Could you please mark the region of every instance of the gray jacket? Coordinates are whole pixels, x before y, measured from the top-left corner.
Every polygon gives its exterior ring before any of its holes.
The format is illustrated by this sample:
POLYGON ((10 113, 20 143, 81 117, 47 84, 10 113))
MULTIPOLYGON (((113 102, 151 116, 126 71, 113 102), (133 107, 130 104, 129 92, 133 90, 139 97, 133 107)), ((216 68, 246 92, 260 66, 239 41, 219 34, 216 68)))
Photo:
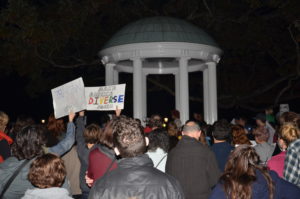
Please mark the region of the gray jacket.
POLYGON ((69 195, 69 191, 63 188, 53 187, 52 188, 40 189, 36 188, 34 189, 30 189, 26 191, 24 197, 23 195, 22 199, 72 199, 69 195))
POLYGON ((266 164, 267 161, 271 158, 275 148, 275 146, 266 142, 263 143, 255 145, 254 148, 259 156, 260 158, 260 163, 262 164, 266 164))

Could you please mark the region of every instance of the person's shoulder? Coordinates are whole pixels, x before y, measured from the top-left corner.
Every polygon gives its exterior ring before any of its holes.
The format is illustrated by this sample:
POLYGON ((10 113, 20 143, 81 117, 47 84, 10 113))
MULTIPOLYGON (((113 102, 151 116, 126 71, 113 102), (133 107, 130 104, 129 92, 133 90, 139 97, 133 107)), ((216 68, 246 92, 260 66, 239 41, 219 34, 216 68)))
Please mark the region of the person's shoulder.
POLYGON ((20 162, 17 158, 13 157, 8 157, 10 158, 7 158, 4 162, 0 164, 0 169, 13 169, 14 167, 19 165, 20 163, 21 165, 21 160, 20 162))
POLYGON ((221 184, 219 183, 218 183, 213 190, 209 198, 210 199, 223 199, 223 198, 225 199, 226 197, 226 196, 221 184))

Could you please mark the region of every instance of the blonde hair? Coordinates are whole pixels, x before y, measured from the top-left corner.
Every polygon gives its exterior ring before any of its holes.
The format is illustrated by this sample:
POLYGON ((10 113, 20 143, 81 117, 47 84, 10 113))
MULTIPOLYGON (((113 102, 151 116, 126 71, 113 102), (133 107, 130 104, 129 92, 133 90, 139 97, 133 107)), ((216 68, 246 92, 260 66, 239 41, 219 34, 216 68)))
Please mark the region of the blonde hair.
POLYGON ((288 145, 297 139, 300 138, 300 131, 294 123, 284 123, 281 127, 279 131, 279 134, 280 136, 286 143, 288 145))
POLYGON ((3 131, 4 131, 9 120, 9 119, 8 115, 4 112, 0 111, 0 130, 3 131))

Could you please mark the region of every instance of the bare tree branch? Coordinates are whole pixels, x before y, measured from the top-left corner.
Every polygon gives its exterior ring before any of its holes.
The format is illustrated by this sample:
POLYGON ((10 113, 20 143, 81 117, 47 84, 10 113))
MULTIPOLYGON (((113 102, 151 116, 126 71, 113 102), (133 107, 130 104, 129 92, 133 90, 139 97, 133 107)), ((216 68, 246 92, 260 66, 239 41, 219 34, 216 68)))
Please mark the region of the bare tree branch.
POLYGON ((208 7, 208 2, 207 4, 206 0, 202 0, 204 5, 206 8, 210 16, 213 17, 213 14, 209 6, 208 7))
POLYGON ((77 68, 83 66, 94 65, 99 64, 101 63, 100 59, 97 59, 90 62, 83 61, 82 59, 76 59, 79 63, 69 65, 61 64, 56 63, 52 58, 52 56, 53 52, 50 53, 49 58, 44 57, 39 53, 37 48, 35 48, 35 53, 37 57, 43 61, 44 61, 55 67, 59 68, 68 69, 77 68))

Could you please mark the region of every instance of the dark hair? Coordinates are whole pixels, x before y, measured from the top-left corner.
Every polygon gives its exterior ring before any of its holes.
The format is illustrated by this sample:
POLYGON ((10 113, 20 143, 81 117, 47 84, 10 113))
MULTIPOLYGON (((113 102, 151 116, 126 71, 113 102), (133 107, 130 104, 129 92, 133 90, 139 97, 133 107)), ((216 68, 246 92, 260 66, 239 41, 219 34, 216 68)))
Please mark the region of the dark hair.
POLYGON ((163 123, 160 115, 156 114, 152 115, 150 119, 148 125, 150 125, 148 126, 152 128, 154 127, 161 128, 163 123), (157 117, 161 118, 159 119, 155 118, 157 117))
POLYGON ((102 131, 99 125, 95 124, 91 124, 87 126, 84 131, 84 135, 85 143, 94 144, 98 143, 99 141, 99 137, 102 131))
POLYGON ((66 171, 64 163, 62 159, 53 154, 49 153, 39 157, 34 160, 31 165, 30 168, 28 175, 28 180, 35 186, 42 189, 46 188, 55 187, 61 187, 64 181, 66 175, 66 171))
POLYGON ((167 131, 165 129, 159 128, 160 129, 156 129, 149 133, 147 136, 149 138, 149 142, 148 151, 154 151, 158 148, 160 148, 166 153, 168 152, 169 148, 169 139, 167 131))
POLYGON ((180 118, 180 112, 177 110, 172 110, 171 113, 171 115, 177 118, 180 118))
POLYGON ((15 134, 16 134, 24 128, 24 127, 35 124, 34 120, 30 117, 24 115, 20 115, 17 119, 12 129, 14 135, 15 134))
POLYGON ((106 124, 106 125, 103 132, 99 135, 99 140, 100 144, 102 144, 111 149, 113 148, 113 125, 115 121, 115 119, 111 120, 106 124))
POLYGON ((269 198, 272 199, 274 192, 274 185, 271 177, 268 171, 267 167, 259 165, 259 157, 254 148, 248 145, 241 145, 235 149, 230 155, 228 160, 225 166, 225 170, 223 174, 220 179, 224 188, 224 190, 228 198, 237 199, 237 198, 242 199, 252 199, 252 185, 256 180, 256 171, 260 171, 266 180, 268 185, 269 191, 269 198))
POLYGON ((214 123, 213 128, 212 134, 215 139, 218 140, 225 140, 229 138, 230 130, 231 132, 230 126, 228 122, 224 122, 223 120, 219 121, 218 121, 214 123))
POLYGON ((19 160, 27 159, 29 160, 35 157, 43 154, 43 148, 42 148, 45 143, 45 134, 46 130, 43 126, 39 125, 31 125, 22 129, 21 131, 17 132, 16 136, 15 141, 12 146, 12 152, 15 157, 19 160))
POLYGON ((48 119, 47 128, 51 133, 52 131, 52 133, 54 137, 58 137, 61 136, 62 133, 65 132, 65 125, 63 119, 56 119, 54 116, 54 114, 51 114, 48 119))
POLYGON ((119 116, 114 123, 113 128, 113 136, 114 146, 118 148, 120 155, 124 158, 130 157, 134 157, 145 153, 146 151, 146 145, 145 138, 143 130, 143 127, 135 120, 131 118, 124 116, 119 116))
POLYGON ((236 144, 239 145, 246 144, 251 145, 251 143, 246 134, 245 130, 242 126, 238 125, 234 125, 231 127, 232 131, 232 142, 235 146, 236 144))

